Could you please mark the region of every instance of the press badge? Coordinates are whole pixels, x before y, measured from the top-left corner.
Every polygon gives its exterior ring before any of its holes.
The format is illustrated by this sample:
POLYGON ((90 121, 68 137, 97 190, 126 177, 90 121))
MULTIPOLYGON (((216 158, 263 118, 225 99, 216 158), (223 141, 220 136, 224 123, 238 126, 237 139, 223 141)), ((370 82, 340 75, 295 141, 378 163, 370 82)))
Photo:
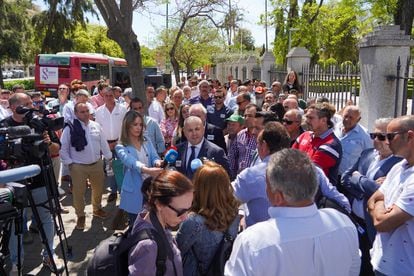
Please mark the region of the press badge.
POLYGON ((180 160, 176 160, 176 162, 175 166, 177 167, 181 167, 182 161, 180 160))
POLYGON ((207 135, 207 139, 210 140, 214 140, 214 135, 207 135))
POLYGON ((227 114, 220 114, 220 118, 225 118, 225 115, 227 114))

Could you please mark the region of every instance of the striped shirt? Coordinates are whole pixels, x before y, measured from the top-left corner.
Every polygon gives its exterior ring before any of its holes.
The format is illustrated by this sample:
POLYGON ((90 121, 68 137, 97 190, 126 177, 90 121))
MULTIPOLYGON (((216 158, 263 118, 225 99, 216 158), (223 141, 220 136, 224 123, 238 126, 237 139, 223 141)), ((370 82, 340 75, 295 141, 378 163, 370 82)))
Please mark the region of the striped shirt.
POLYGON ((233 179, 242 171, 246 168, 250 166, 251 162, 252 162, 254 153, 257 147, 256 137, 248 133, 247 128, 242 130, 238 133, 234 142, 232 143, 229 154, 230 167, 231 177, 233 179))

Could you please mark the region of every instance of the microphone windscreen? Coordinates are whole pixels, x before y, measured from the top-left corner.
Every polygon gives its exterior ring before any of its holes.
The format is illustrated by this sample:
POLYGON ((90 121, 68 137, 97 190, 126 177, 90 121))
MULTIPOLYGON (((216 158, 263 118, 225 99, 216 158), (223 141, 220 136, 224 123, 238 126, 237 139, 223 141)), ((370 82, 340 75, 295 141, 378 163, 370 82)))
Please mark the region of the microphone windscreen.
POLYGON ((194 172, 200 167, 203 165, 202 161, 200 159, 196 158, 197 159, 192 160, 190 166, 192 171, 194 172))
POLYGON ((169 149, 165 155, 165 156, 164 160, 168 163, 171 164, 176 162, 178 156, 178 152, 177 151, 173 149, 169 149))
POLYGON ((30 111, 31 111, 31 109, 26 107, 21 106, 17 106, 19 107, 16 107, 16 113, 22 115, 30 111))
POLYGON ((8 129, 8 134, 10 138, 16 138, 25 136, 31 134, 31 129, 29 126, 23 125, 22 126, 18 126, 10 127, 8 129))

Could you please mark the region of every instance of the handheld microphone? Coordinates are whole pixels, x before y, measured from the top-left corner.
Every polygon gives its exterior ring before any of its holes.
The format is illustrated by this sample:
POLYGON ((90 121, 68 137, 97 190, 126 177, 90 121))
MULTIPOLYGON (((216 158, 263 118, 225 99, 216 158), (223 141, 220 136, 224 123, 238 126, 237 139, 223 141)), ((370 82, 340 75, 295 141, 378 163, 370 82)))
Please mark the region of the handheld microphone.
POLYGON ((202 161, 198 158, 194 159, 193 159, 190 164, 190 165, 192 172, 194 172, 200 167, 203 165, 202 161))
POLYGON ((10 127, 0 128, 0 135, 3 135, 8 134, 9 138, 14 139, 12 138, 17 138, 25 136, 31 134, 31 130, 29 126, 23 125, 22 126, 18 126, 10 127))
POLYGON ((164 168, 168 166, 170 164, 172 164, 176 162, 178 156, 178 152, 174 149, 173 150, 172 148, 168 150, 165 155, 162 166, 160 167, 164 168))
POLYGON ((40 166, 36 165, 30 165, 28 166, 20 167, 18 168, 10 169, 3 171, 0 172, 0 183, 5 183, 9 182, 22 180, 33 177, 37 175, 41 172, 40 166))

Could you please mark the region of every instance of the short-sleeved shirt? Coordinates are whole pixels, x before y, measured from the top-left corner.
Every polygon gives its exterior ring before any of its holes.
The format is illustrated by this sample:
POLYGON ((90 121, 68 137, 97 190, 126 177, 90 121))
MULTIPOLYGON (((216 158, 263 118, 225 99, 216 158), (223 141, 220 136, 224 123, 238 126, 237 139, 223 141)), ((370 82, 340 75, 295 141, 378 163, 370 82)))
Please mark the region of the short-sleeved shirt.
POLYGON ((207 122, 216 126, 220 128, 220 129, 224 129, 226 126, 226 119, 230 117, 233 113, 233 111, 226 106, 224 105, 221 109, 217 110, 214 105, 213 106, 209 106, 207 109, 207 122))
POLYGON ((379 189, 384 195, 384 200, 385 208, 389 208, 394 204, 412 217, 397 228, 390 232, 378 232, 375 239, 371 253, 371 262, 374 269, 386 275, 413 275, 414 269, 414 167, 409 165, 407 161, 403 160, 395 165, 389 172, 386 179, 379 189))

